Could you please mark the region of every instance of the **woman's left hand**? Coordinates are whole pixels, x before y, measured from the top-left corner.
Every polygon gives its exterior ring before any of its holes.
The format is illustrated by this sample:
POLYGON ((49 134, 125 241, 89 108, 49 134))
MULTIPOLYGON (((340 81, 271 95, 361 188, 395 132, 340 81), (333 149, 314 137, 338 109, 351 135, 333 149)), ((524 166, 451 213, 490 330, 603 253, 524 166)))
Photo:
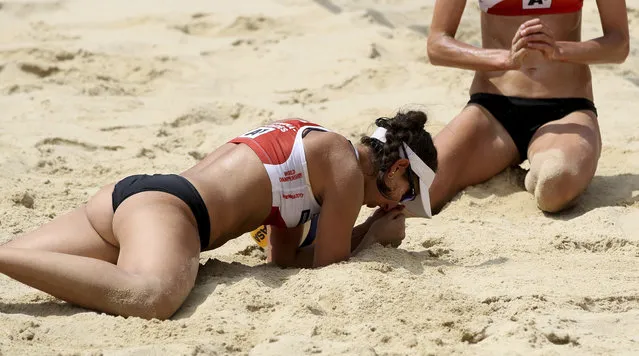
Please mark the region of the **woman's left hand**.
POLYGON ((527 48, 538 50, 543 53, 544 57, 549 60, 557 60, 559 57, 559 49, 557 45, 553 31, 548 25, 539 18, 536 18, 525 22, 519 27, 520 34, 525 40, 527 44, 527 48))

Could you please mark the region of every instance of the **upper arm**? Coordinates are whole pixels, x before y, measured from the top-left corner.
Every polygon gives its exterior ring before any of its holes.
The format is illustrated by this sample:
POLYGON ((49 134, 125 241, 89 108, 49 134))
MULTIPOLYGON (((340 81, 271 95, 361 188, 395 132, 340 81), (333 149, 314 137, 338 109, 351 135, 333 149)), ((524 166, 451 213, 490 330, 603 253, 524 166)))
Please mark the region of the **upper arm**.
POLYGON ((464 10, 466 4, 466 0, 436 0, 431 21, 428 39, 430 41, 439 37, 442 35, 446 35, 454 38, 459 26, 464 10))
POLYGON ((627 42, 629 39, 629 29, 627 12, 625 0, 597 0, 597 4, 600 15, 602 28, 603 30, 604 36, 609 35, 619 36, 627 42))
POLYGON ((357 162, 352 153, 352 148, 348 142, 341 142, 326 155, 323 173, 322 205, 317 228, 317 236, 315 241, 314 266, 323 266, 348 259, 351 254, 351 239, 352 231, 362 204, 364 195, 363 180, 364 179, 357 162))

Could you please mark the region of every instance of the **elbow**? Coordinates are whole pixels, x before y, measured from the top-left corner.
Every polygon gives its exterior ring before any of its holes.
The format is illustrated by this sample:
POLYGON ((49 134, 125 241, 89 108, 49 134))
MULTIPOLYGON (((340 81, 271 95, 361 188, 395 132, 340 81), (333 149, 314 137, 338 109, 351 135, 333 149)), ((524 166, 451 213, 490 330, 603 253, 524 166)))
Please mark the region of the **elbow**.
POLYGON ((622 42, 619 48, 618 55, 616 59, 618 64, 625 62, 625 61, 629 55, 630 51, 630 47, 629 40, 628 38, 625 38, 622 42))
POLYGON ((613 63, 618 64, 625 62, 630 52, 630 45, 629 36, 625 34, 618 34, 614 36, 615 39, 614 44, 615 42, 614 49, 611 51, 612 57, 611 59, 613 63))
POLYGON ((442 36, 440 35, 436 37, 429 36, 427 43, 427 54, 429 62, 433 65, 438 66, 442 66, 446 65, 445 55, 443 54, 444 50, 444 46, 442 43, 442 36))

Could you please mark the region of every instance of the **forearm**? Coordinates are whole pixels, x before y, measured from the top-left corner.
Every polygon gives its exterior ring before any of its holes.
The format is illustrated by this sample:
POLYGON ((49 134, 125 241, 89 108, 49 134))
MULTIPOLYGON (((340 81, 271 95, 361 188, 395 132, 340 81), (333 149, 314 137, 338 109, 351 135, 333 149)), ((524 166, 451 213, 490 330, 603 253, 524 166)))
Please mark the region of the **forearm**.
MULTIPOLYGON (((353 228, 353 231, 351 237, 351 255, 354 255, 365 248, 371 245, 374 239, 372 235, 367 234, 370 227, 370 223, 365 222, 353 228)), ((314 267, 314 245, 310 245, 305 247, 297 249, 294 259, 288 263, 286 263, 286 267, 301 268, 310 268, 314 267)))
POLYGON ((292 262, 285 267, 302 268, 310 268, 314 267, 314 245, 310 245, 297 249, 295 256, 292 262))
POLYGON ((439 66, 445 66, 478 71, 502 71, 508 69, 508 63, 510 51, 503 49, 488 49, 476 47, 457 40, 447 35, 440 35, 428 40, 428 56, 431 64, 439 66))
POLYGON ((353 228, 351 239, 351 255, 353 255, 360 251, 367 246, 359 246, 363 244, 366 244, 365 237, 369 230, 370 224, 365 222, 353 228))
POLYGON ((557 60, 564 62, 587 64, 622 63, 627 58, 629 51, 629 40, 620 36, 609 35, 587 41, 581 42, 560 41, 556 42, 557 48, 557 60))

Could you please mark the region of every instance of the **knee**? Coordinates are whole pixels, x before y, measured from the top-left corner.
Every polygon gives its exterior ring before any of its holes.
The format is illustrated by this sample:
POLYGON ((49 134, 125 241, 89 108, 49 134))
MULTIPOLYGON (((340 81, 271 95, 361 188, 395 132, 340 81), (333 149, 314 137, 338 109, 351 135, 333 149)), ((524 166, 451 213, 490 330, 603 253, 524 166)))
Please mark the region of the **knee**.
POLYGON ((566 160, 562 151, 558 150, 550 150, 536 155, 531 161, 531 167, 525 179, 525 186, 528 191, 534 194, 537 205, 542 211, 553 213, 560 211, 571 206, 577 196, 584 190, 588 180, 582 176, 583 172, 575 161, 566 160))
POLYGON ((138 317, 145 319, 154 319, 165 320, 169 318, 179 309, 191 290, 193 286, 183 287, 169 286, 164 282, 146 280, 139 283, 140 287, 136 292, 130 293, 130 297, 129 310, 122 314, 126 315, 138 317))

